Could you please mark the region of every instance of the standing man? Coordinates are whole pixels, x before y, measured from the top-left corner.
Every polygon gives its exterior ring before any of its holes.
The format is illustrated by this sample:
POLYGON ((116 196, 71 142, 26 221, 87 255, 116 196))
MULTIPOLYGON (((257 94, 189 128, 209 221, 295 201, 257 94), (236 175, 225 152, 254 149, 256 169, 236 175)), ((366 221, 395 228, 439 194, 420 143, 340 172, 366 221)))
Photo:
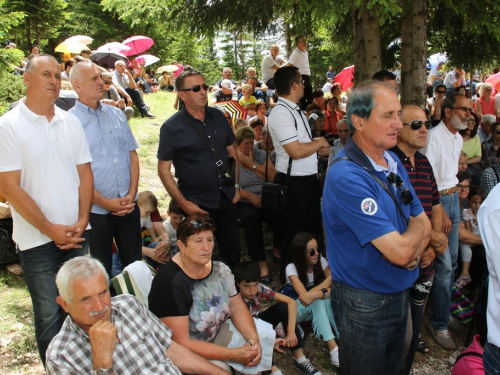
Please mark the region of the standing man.
POLYGON ((234 268, 239 261, 241 256, 236 205, 240 198, 238 178, 238 173, 234 177, 234 182, 230 182, 224 172, 227 168, 228 157, 233 157, 237 162, 237 156, 233 147, 234 135, 224 115, 219 109, 207 107, 207 94, 208 86, 202 73, 196 70, 182 72, 177 79, 178 97, 185 102, 185 107, 167 120, 161 128, 158 152, 158 173, 169 194, 188 216, 197 213, 211 216, 217 226, 217 241, 220 253, 224 258, 230 268, 234 268), (175 167, 176 183, 172 173, 172 163, 175 167), (207 143, 212 152, 208 151, 207 143))
POLYGON ((304 94, 304 86, 302 77, 296 67, 289 66, 278 69, 275 74, 274 81, 279 99, 268 119, 269 129, 276 155, 276 175, 273 183, 286 184, 289 157, 293 159, 291 168, 290 181, 288 188, 288 204, 284 214, 283 222, 284 230, 284 242, 281 248, 283 259, 287 259, 288 250, 291 239, 297 232, 304 230, 314 234, 321 247, 323 243, 323 233, 320 206, 320 198, 321 188, 318 173, 318 150, 321 156, 327 156, 330 151, 330 146, 324 137, 312 138, 310 126, 305 116, 297 104, 304 94))
POLYGON ((478 224, 485 248, 489 275, 488 295, 487 318, 488 331, 486 344, 484 348, 483 359, 485 374, 488 375, 498 374, 500 371, 500 297, 499 293, 500 289, 500 238, 498 229, 500 224, 500 185, 497 185, 491 192, 481 206, 477 216, 478 224))
POLYGON ((270 54, 265 56, 262 61, 261 65, 262 79, 269 89, 274 90, 275 88, 274 81, 274 77, 275 71, 279 69, 281 66, 285 66, 287 63, 279 54, 280 49, 277 44, 273 44, 270 49, 270 54))
POLYGON ((398 131, 403 127, 399 116, 401 106, 395 89, 383 82, 369 81, 361 84, 351 93, 346 118, 352 134, 338 158, 346 157, 351 160, 341 160, 331 165, 326 180, 323 197, 323 213, 327 239, 328 258, 332 277, 331 296, 333 309, 342 342, 339 346, 340 374, 400 374, 409 305, 410 288, 418 278, 420 260, 429 240, 430 223, 411 185, 407 174, 398 158, 387 150, 396 145, 398 131))
POLYGON ((35 317, 35 335, 42 362, 45 366, 47 348, 51 340, 59 331, 64 319, 64 313, 55 300, 58 294, 55 279, 58 270, 65 261, 88 253, 88 224, 93 191, 93 179, 90 163, 92 159, 81 123, 73 115, 63 111, 54 105, 59 95, 61 80, 60 66, 54 57, 47 55, 37 55, 28 60, 23 78, 27 90, 26 97, 13 109, 0 118, 0 192, 10 202, 14 226, 13 238, 17 244, 26 281, 32 301, 35 317))
POLYGON ((311 104, 313 100, 312 91, 313 91, 310 78, 311 74, 311 71, 309 66, 308 53, 306 50, 307 46, 306 38, 302 35, 298 35, 295 39, 296 48, 290 56, 288 61, 288 65, 297 67, 301 75, 304 82, 304 92, 303 96, 300 100, 300 105, 302 110, 305 110, 309 104, 311 104))
POLYGON ((333 69, 333 66, 329 66, 329 68, 327 72, 326 71, 326 76, 327 80, 332 79, 333 81, 336 75, 336 73, 333 69))
POLYGON ((115 69, 112 80, 113 84, 117 89, 120 94, 126 99, 127 105, 131 107, 133 102, 137 106, 140 112, 142 117, 154 118, 156 116, 149 112, 149 107, 145 103, 139 91, 136 87, 135 81, 131 73, 127 69, 124 62, 121 60, 117 60, 115 63, 115 69))
POLYGON ((79 98, 70 112, 78 118, 83 125, 93 159, 91 165, 94 176, 94 193, 90 219, 92 230, 90 234, 90 253, 104 264, 106 270, 110 275, 112 264, 112 245, 114 239, 120 255, 121 262, 124 267, 137 260, 141 260, 142 245, 140 231, 140 210, 136 204, 139 175, 139 158, 136 151, 138 145, 130 129, 124 113, 116 107, 100 104, 104 88, 100 70, 97 65, 89 61, 78 63, 72 70, 70 76, 71 83, 79 98))
POLYGON ((410 374, 414 358, 419 342, 419 334, 423 323, 424 311, 432 285, 435 271, 434 258, 443 254, 447 247, 448 241, 446 236, 442 231, 442 207, 431 165, 425 156, 418 151, 427 145, 427 137, 430 123, 425 113, 420 107, 412 105, 403 106, 401 117, 403 128, 399 130, 397 145, 390 150, 397 155, 408 174, 412 186, 423 207, 424 211, 431 222, 433 228, 431 232, 429 244, 422 254, 421 258, 419 278, 412 287, 410 291, 410 315, 408 319, 408 327, 404 346, 406 357, 403 362, 403 374, 410 374))
POLYGON ((472 110, 470 100, 462 95, 448 94, 443 102, 441 112, 441 122, 435 127, 429 131, 427 146, 422 150, 432 166, 444 210, 443 215, 443 231, 448 237, 448 248, 442 256, 436 258, 436 275, 432 292, 432 317, 428 327, 436 343, 446 349, 455 349, 456 346, 448 331, 448 324, 450 320, 450 310, 449 305, 451 297, 451 292, 454 281, 454 272, 457 267, 458 245, 458 235, 460 219, 460 209, 457 191, 457 184, 458 162, 463 143, 463 139, 457 131, 466 129, 472 110))

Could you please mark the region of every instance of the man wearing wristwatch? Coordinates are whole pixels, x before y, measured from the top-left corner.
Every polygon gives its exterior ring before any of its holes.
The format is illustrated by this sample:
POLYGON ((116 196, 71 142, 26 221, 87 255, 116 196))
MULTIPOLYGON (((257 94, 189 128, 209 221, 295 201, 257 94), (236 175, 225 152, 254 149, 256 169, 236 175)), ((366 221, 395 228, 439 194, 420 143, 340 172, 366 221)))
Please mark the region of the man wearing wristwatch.
POLYGON ((357 86, 350 96, 346 119, 352 134, 328 171, 323 194, 323 217, 327 238, 327 251, 332 280, 331 293, 332 307, 341 340, 339 347, 339 360, 342 374, 366 375, 371 374, 395 375, 400 373, 409 306, 410 288, 418 278, 420 257, 427 246, 431 229, 430 223, 398 157, 387 150, 396 145, 398 132, 403 126, 400 119, 401 106, 395 89, 389 84, 379 81, 368 81, 357 86))
POLYGON ((46 370, 48 375, 59 374, 89 374, 100 375, 123 374, 156 374, 179 375, 183 373, 200 374, 229 375, 225 371, 172 340, 172 331, 149 311, 138 299, 130 295, 122 295, 111 298, 108 287, 109 279, 105 269, 97 259, 81 255, 65 263, 60 269, 56 277, 56 283, 60 294, 56 301, 68 314, 59 333, 52 340, 47 350, 46 370))
POLYGON ((197 213, 210 216, 215 222, 217 226, 216 238, 220 254, 231 269, 239 263, 241 255, 236 204, 240 199, 238 169, 237 165, 233 184, 227 176, 228 156, 232 156, 238 164, 238 159, 233 145, 235 137, 223 113, 218 109, 207 106, 207 94, 208 86, 202 73, 196 70, 182 72, 177 78, 176 83, 179 98, 184 102, 185 108, 172 116, 161 126, 158 150, 158 170, 159 176, 169 194, 188 216, 197 213), (175 181, 172 169, 172 164, 175 168, 175 181))
POLYGON ((401 117, 403 128, 399 130, 397 145, 391 149, 399 158, 407 172, 411 183, 433 228, 431 232, 429 244, 422 254, 420 266, 420 274, 418 279, 410 290, 410 314, 408 319, 409 325, 413 330, 407 331, 405 339, 405 348, 406 358, 403 362, 403 369, 402 374, 409 374, 412 367, 414 356, 419 345, 419 335, 423 322, 424 312, 431 289, 435 271, 435 257, 443 254, 447 248, 448 240, 442 229, 442 207, 432 168, 427 158, 417 150, 427 146, 428 129, 431 124, 425 113, 420 107, 413 105, 403 106, 401 117))

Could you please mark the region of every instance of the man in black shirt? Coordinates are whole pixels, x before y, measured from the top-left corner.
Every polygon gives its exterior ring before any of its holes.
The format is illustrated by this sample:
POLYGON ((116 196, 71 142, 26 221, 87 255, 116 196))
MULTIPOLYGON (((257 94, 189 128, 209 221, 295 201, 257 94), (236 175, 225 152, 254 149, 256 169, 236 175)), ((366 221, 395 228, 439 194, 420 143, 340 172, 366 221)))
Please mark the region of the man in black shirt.
MULTIPOLYGON (((204 77, 199 71, 191 70, 180 74, 176 81, 179 97, 185 104, 184 109, 171 116, 161 127, 158 154, 158 167, 159 175, 167 191, 188 216, 195 213, 208 214, 214 220, 218 228, 216 236, 220 254, 224 257, 229 267, 232 268, 241 260, 237 214, 235 203, 240 200, 238 173, 234 176, 235 185, 229 181, 223 172, 227 167, 228 156, 233 157, 237 162, 237 157, 233 147, 234 135, 222 111, 207 106, 207 88, 204 77), (171 171, 172 163, 175 168, 176 183, 171 171), (209 152, 206 143, 213 152, 209 152)), ((234 169, 238 172, 238 166, 234 169)))

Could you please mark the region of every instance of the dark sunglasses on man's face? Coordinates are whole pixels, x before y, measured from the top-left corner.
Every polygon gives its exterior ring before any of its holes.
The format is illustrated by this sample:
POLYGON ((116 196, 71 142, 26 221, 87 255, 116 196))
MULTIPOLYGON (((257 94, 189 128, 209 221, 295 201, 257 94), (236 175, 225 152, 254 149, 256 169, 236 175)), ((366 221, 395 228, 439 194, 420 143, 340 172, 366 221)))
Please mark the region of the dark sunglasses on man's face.
POLYGON ((423 121, 417 120, 419 121, 413 121, 409 123, 403 123, 403 125, 410 125, 412 130, 417 130, 421 129, 422 125, 426 125, 424 126, 428 129, 430 129, 431 124, 431 120, 423 121))
POLYGON ((447 92, 444 90, 440 91, 442 90, 440 90, 435 92, 438 94, 444 94, 447 92))
POLYGON ((200 91, 202 87, 205 91, 208 91, 209 86, 205 83, 206 84, 198 85, 194 85, 193 87, 186 89, 182 89, 178 91, 191 91, 195 92, 195 93, 200 91))

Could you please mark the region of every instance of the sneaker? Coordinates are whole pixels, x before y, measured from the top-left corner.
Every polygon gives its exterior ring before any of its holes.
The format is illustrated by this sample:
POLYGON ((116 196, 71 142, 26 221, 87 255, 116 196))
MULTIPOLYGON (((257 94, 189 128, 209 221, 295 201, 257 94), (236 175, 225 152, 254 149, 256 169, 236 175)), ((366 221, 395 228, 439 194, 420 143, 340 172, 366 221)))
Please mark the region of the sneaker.
POLYGON ((309 360, 307 360, 301 364, 299 364, 295 359, 294 362, 294 367, 300 371, 305 374, 312 375, 321 375, 321 372, 313 366, 309 360))
POLYGON ((286 334, 282 323, 280 322, 274 329, 276 333, 276 336, 282 338, 286 338, 286 334))
POLYGON ((446 349, 451 350, 456 349, 456 345, 450 335, 448 330, 436 330, 429 322, 428 327, 428 329, 430 332, 435 342, 442 347, 446 349))
POLYGON ((448 324, 448 328, 454 332, 460 332, 462 328, 462 327, 459 321, 458 320, 453 318, 454 317, 450 317, 449 323, 448 324))
POLYGON ((333 353, 331 355, 331 364, 336 367, 339 368, 339 352, 338 347, 337 347, 333 349, 333 353))

